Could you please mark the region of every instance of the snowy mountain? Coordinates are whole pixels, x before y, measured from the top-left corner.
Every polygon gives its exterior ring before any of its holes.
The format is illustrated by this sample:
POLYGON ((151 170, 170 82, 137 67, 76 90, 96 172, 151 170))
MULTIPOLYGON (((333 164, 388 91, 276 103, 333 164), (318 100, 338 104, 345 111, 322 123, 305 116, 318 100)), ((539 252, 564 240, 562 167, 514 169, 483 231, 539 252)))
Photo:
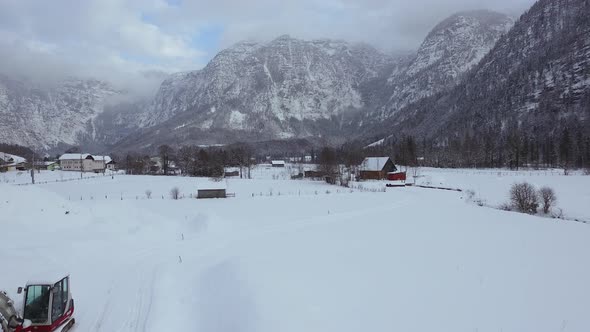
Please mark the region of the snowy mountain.
POLYGON ((432 138, 460 134, 467 130, 472 134, 482 132, 480 127, 506 128, 508 118, 539 124, 546 130, 551 122, 586 118, 583 107, 588 89, 587 37, 583 15, 587 9, 585 0, 562 0, 558 1, 540 1, 515 24, 509 16, 489 11, 459 12, 435 26, 415 53, 394 57, 366 45, 333 40, 303 40, 282 36, 267 43, 241 42, 220 52, 203 69, 171 75, 164 81, 152 101, 134 102, 112 102, 125 94, 106 83, 94 80, 69 80, 53 88, 40 88, 21 82, 0 77, 0 141, 29 145, 92 144, 115 143, 115 150, 149 149, 159 144, 219 144, 247 141, 256 142, 286 139, 308 139, 319 144, 337 144, 361 135, 371 143, 396 134, 408 133, 432 138))
POLYGON ((0 142, 40 148, 50 150, 58 147, 75 145, 98 146, 115 142, 138 128, 137 114, 144 111, 140 102, 130 100, 125 92, 104 81, 89 79, 70 78, 63 81, 47 85, 40 85, 25 79, 20 80, 0 75, 0 142))
MULTIPOLYGON (((362 110, 367 107, 371 91, 370 84, 383 73, 391 70, 394 59, 367 45, 346 43, 342 41, 328 40, 303 41, 285 35, 266 43, 242 42, 222 51, 202 70, 176 74, 163 83, 141 125, 154 127, 151 131, 144 131, 145 136, 157 136, 164 140, 191 140, 201 133, 231 131, 225 140, 252 135, 267 139, 321 136, 338 129, 338 118, 346 113, 362 110)), ((215 143, 220 143, 210 135, 201 134, 215 143)))
POLYGON ((84 137, 94 138, 95 130, 92 121, 102 110, 107 99, 120 94, 121 93, 108 84, 97 80, 87 80, 69 79, 54 86, 48 87, 38 86, 30 82, 17 80, 0 76, 0 142, 48 148, 63 144, 76 144, 84 137))
POLYGON ((170 143, 196 141, 202 144, 226 143, 238 140, 263 140, 301 138, 321 139, 328 142, 341 142, 349 138, 351 131, 359 131, 359 125, 380 118, 409 103, 437 92, 458 82, 461 75, 477 63, 512 24, 512 19, 504 15, 487 11, 457 13, 436 26, 416 53, 397 57, 386 55, 369 46, 330 40, 303 41, 285 35, 267 43, 242 42, 222 51, 202 70, 177 74, 164 82, 141 123, 141 127, 152 127, 122 141, 120 146, 128 148, 149 146, 156 139, 170 143))
POLYGON ((411 103, 453 86, 458 83, 463 74, 476 65, 492 48, 500 37, 510 29, 515 21, 508 16, 494 12, 481 10, 455 14, 438 24, 427 36, 416 54, 408 58, 406 67, 398 68, 387 78, 385 98, 377 109, 377 115, 372 113, 366 117, 372 119, 382 119, 393 114, 405 106, 411 103))
POLYGON ((459 139, 474 145, 488 156, 490 151, 499 151, 497 158, 505 158, 504 152, 509 151, 514 158, 531 149, 550 159, 559 150, 565 160, 580 152, 585 145, 590 159, 590 78, 590 0, 540 0, 530 9, 481 61, 456 87, 447 92, 422 100, 403 109, 395 116, 374 127, 364 129, 366 133, 382 132, 381 138, 393 134, 410 134, 423 138, 436 140, 435 144, 446 146, 451 140, 459 139))

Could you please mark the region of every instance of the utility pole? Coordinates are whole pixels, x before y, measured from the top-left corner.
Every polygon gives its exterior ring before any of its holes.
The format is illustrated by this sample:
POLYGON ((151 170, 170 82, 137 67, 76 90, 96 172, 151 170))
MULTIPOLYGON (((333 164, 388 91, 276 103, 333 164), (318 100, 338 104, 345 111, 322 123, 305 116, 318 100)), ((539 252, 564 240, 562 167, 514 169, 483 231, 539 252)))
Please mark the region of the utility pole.
POLYGON ((83 177, 84 166, 83 164, 82 153, 80 153, 80 170, 81 180, 83 177))
POLYGON ((34 172, 35 168, 35 159, 36 149, 33 150, 32 165, 31 172, 32 184, 35 184, 35 176, 34 172))

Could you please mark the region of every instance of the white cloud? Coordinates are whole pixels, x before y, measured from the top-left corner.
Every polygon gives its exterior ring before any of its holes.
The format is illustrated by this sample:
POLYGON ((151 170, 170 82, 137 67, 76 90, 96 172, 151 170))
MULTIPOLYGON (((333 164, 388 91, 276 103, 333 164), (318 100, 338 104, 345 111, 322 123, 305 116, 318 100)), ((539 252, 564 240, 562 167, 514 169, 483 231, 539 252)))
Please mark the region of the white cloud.
POLYGON ((209 45, 193 45, 194 38, 211 26, 221 27, 220 48, 244 39, 260 39, 267 40, 286 33, 303 38, 334 38, 368 42, 385 49, 415 49, 430 29, 447 16, 457 11, 484 8, 502 11, 517 15, 532 4, 535 0, 417 0, 413 1, 399 0, 219 0, 184 0, 173 6, 166 0, 3 0, 0 4, 0 71, 33 75, 43 74, 47 77, 78 74, 123 77, 132 72, 151 70, 175 71, 201 68, 218 50, 209 45))

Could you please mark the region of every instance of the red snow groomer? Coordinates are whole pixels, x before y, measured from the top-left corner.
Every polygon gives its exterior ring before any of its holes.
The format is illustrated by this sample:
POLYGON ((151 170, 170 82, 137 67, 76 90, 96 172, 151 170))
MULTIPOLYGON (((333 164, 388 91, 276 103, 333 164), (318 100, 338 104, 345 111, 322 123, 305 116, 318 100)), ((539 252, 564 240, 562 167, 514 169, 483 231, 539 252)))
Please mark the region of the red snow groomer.
POLYGON ((24 289, 19 287, 17 293, 22 295, 22 303, 16 303, 10 298, 6 292, 0 291, 0 331, 5 332, 65 332, 69 331, 75 323, 73 316, 74 310, 74 302, 70 290, 69 275, 56 282, 29 282, 24 289))

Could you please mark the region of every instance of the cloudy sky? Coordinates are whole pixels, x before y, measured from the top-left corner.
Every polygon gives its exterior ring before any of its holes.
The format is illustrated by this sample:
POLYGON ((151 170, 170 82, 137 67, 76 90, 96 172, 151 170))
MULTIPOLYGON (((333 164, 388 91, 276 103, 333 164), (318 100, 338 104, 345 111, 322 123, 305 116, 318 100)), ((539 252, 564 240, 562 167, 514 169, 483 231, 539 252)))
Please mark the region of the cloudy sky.
POLYGON ((354 41, 365 41, 386 51, 416 49, 429 30, 441 20, 457 11, 477 9, 490 9, 517 16, 533 4, 534 0, 273 0, 0 0, 0 72, 5 74, 24 73, 41 77, 52 77, 58 75, 90 75, 121 80, 130 79, 139 72, 171 72, 201 68, 222 48, 242 39, 267 40, 283 34, 307 39, 316 38, 336 38, 354 41))

